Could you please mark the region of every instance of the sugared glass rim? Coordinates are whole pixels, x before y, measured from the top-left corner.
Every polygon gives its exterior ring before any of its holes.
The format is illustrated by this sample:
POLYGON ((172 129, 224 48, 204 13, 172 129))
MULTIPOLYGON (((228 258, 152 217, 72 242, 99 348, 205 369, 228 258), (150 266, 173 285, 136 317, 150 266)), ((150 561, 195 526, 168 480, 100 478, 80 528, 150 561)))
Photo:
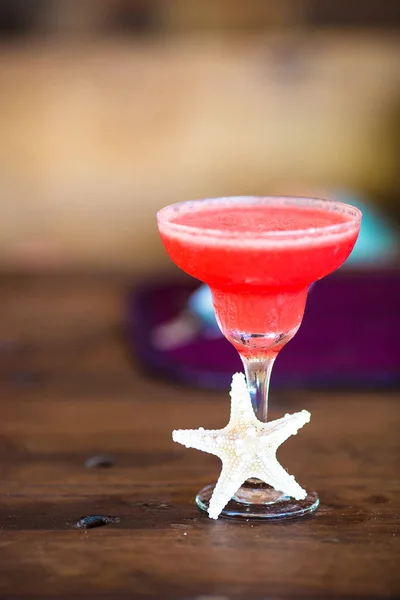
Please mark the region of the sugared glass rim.
POLYGON ((239 196, 185 201, 169 205, 158 211, 157 218, 160 230, 172 233, 185 235, 218 238, 229 240, 237 239, 246 240, 271 240, 276 241, 321 237, 342 234, 358 229, 362 218, 362 213, 358 208, 342 202, 317 198, 290 196, 239 196), (180 214, 199 211, 207 207, 241 205, 256 205, 258 204, 280 206, 298 206, 340 213, 348 218, 342 223, 311 228, 303 229, 255 232, 255 231, 229 231, 211 228, 205 228, 177 223, 173 220, 180 214))

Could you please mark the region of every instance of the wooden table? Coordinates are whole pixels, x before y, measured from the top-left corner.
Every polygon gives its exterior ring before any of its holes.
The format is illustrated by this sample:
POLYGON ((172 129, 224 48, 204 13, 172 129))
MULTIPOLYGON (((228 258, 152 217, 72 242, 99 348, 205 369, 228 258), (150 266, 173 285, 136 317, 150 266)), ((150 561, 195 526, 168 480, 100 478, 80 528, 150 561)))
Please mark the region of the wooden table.
POLYGON ((322 505, 315 516, 292 521, 267 523, 226 520, 211 521, 196 509, 192 499, 199 486, 215 481, 220 471, 217 458, 173 444, 170 431, 175 427, 224 426, 228 416, 228 395, 183 388, 142 375, 130 359, 123 333, 123 304, 127 280, 120 277, 68 277, 2 276, 0 283, 0 398, 0 597, 5 598, 47 598, 88 597, 104 599, 151 598, 196 600, 320 598, 388 598, 400 593, 398 445, 399 393, 272 393, 271 418, 305 407, 313 413, 312 422, 296 437, 287 441, 278 454, 282 464, 304 484, 319 491, 322 505), (73 528, 81 515, 106 514, 120 516, 121 523, 84 531, 73 528), (115 467, 91 470, 83 465, 88 456, 107 453, 115 456, 115 467))

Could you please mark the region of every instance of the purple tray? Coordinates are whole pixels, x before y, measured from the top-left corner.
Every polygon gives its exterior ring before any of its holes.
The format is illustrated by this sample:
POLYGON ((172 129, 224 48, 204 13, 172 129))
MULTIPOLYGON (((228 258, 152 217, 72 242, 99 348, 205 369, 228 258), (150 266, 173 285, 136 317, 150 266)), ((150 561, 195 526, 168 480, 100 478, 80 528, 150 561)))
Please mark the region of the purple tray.
MULTIPOLYGON (((375 273, 367 272, 351 273, 342 271, 317 283, 310 292, 302 326, 293 340, 282 350, 274 367, 273 376, 273 388, 307 388, 356 387, 360 388, 399 387, 400 380, 400 273, 396 271, 375 273)), ((210 339, 200 334, 193 341, 178 349, 163 351, 156 349, 151 342, 153 329, 159 324, 165 322, 178 314, 185 308, 189 296, 200 283, 190 279, 162 281, 158 278, 155 283, 146 283, 135 288, 129 296, 128 325, 132 350, 143 366, 154 374, 163 376, 176 381, 208 388, 227 388, 230 384, 232 373, 243 368, 237 353, 225 339, 210 339)))

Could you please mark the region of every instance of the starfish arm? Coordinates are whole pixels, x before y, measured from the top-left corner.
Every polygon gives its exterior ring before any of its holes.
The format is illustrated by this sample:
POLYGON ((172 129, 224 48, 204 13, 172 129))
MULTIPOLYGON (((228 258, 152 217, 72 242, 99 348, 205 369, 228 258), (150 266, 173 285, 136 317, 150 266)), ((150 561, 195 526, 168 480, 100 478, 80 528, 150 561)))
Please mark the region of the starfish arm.
POLYGON ((244 421, 250 424, 256 420, 248 390, 245 377, 243 373, 235 373, 232 378, 232 382, 230 394, 231 400, 230 424, 234 424, 240 421, 244 421))
POLYGON ((200 429, 174 430, 172 434, 173 441, 181 444, 188 448, 194 448, 220 457, 220 449, 219 447, 222 440, 221 435, 223 435, 224 430, 205 430, 201 428, 200 429))
POLYGON ((265 430, 265 434, 268 438, 269 445, 276 449, 291 436, 297 434, 298 430, 310 421, 311 415, 307 410, 303 410, 291 415, 287 415, 270 423, 266 423, 263 428, 265 430))
POLYGON ((253 476, 260 479, 269 485, 271 485, 275 490, 280 491, 298 500, 306 499, 307 492, 298 484, 293 476, 289 475, 285 469, 280 465, 276 458, 271 458, 267 461, 264 461, 257 471, 253 476))
POLYGON ((213 519, 217 519, 222 510, 247 478, 248 464, 245 463, 236 458, 229 461, 224 461, 221 473, 210 500, 208 511, 209 517, 213 519))

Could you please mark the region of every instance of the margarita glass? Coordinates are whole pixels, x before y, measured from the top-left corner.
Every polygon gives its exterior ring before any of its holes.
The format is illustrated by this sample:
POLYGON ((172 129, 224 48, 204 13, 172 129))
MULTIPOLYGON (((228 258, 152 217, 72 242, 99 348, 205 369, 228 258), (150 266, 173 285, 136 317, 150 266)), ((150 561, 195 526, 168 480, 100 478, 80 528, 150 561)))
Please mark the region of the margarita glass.
MULTIPOLYGON (((310 198, 273 197, 240 197, 190 201, 164 207, 157 215, 160 235, 169 257, 186 273, 208 284, 211 290, 217 320, 222 332, 238 351, 243 362, 247 384, 255 414, 260 421, 267 422, 268 390, 272 366, 279 351, 295 334, 300 326, 310 285, 338 268, 349 256, 355 244, 360 228, 361 213, 358 209, 344 203, 310 198)), ((295 500, 253 478, 244 483, 221 513, 226 516, 273 518, 300 516, 316 509, 319 501, 316 493, 312 492, 303 500, 295 500)), ((214 486, 206 486, 196 497, 197 505, 206 511, 214 486)))

